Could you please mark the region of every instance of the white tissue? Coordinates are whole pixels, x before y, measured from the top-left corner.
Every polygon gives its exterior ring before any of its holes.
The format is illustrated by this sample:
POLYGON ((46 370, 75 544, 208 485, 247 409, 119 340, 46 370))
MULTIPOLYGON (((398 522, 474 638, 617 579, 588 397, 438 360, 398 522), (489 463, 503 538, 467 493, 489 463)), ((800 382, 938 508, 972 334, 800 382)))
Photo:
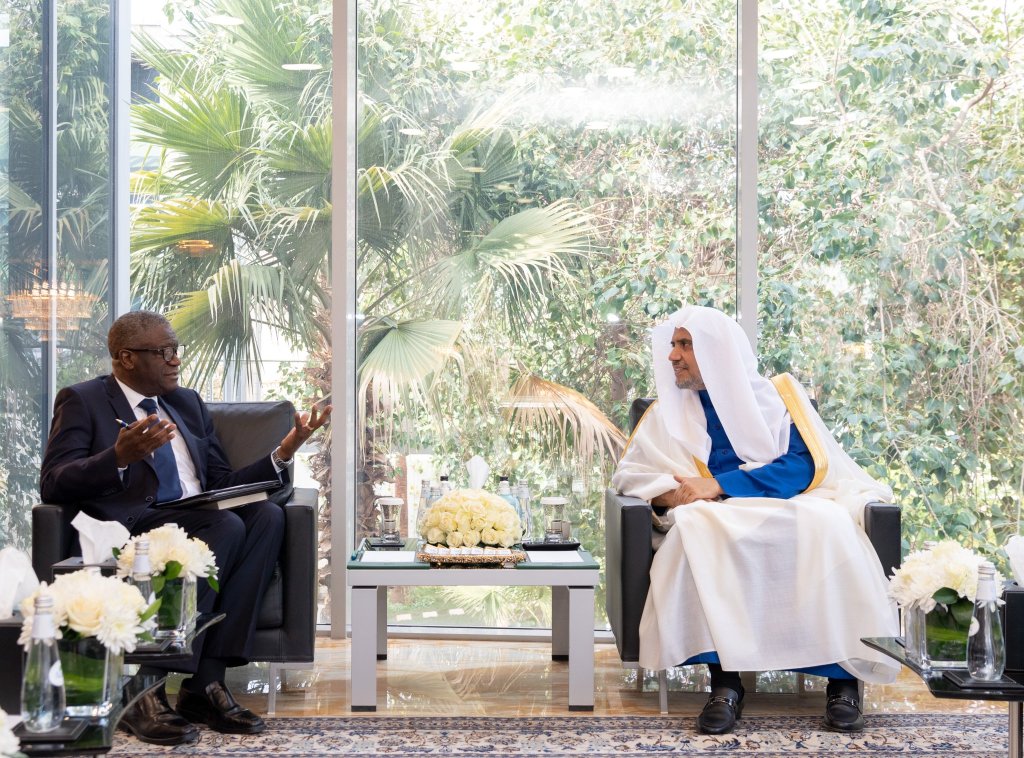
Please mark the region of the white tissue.
POLYGON ((78 532, 82 551, 83 565, 99 564, 113 557, 113 549, 122 547, 129 541, 130 533, 120 522, 108 521, 101 521, 88 516, 80 511, 71 522, 78 532))
POLYGON ((5 547, 0 552, 0 576, 3 580, 0 584, 0 618, 9 618, 20 606, 21 602, 38 588, 39 582, 34 572, 29 555, 12 547, 5 547))
POLYGON ((1019 586, 1024 587, 1024 538, 1019 535, 1014 535, 1009 540, 1004 548, 1008 556, 1014 579, 1019 586))
POLYGON ((466 466, 468 473, 468 479, 469 487, 473 489, 482 489, 490 472, 490 467, 481 456, 475 455, 466 462, 466 466))

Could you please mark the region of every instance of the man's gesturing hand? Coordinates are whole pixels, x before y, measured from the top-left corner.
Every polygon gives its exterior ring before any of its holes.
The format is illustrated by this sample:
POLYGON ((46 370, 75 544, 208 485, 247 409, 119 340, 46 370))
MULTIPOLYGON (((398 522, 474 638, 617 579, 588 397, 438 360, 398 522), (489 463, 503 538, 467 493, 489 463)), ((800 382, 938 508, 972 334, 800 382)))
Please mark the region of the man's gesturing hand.
POLYGON ((283 460, 290 460, 299 448, 312 434, 329 420, 333 407, 329 404, 320 411, 315 403, 309 413, 295 413, 295 425, 280 443, 278 453, 283 460))
POLYGON ((158 448, 175 437, 176 425, 169 421, 162 420, 154 413, 141 420, 137 420, 120 431, 114 446, 116 460, 118 468, 123 468, 132 463, 142 460, 158 448))

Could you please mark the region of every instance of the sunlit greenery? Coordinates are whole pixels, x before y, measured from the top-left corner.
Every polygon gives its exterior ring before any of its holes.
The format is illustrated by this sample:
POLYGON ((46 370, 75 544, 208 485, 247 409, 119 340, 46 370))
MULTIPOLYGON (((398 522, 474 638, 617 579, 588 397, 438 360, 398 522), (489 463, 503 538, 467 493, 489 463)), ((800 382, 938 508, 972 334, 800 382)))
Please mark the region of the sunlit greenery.
MULTIPOLYGON (((404 472, 403 455, 428 452, 458 480, 466 457, 479 452, 499 472, 530 482, 535 494, 586 483, 576 502, 579 536, 599 555, 603 545, 600 491, 614 461, 614 443, 598 441, 604 417, 624 427, 629 402, 652 391, 646 328, 686 301, 735 310, 735 2, 668 0, 496 0, 484 3, 365 0, 358 3, 356 188, 359 333, 360 535, 372 528, 372 488, 404 472), (595 405, 555 403, 572 430, 565 438, 516 414, 544 386, 567 388, 595 405)), ((1013 44, 1024 32, 1024 10, 987 0, 957 3, 812 0, 761 4, 759 346, 764 372, 791 371, 816 390, 824 418, 858 460, 893 487, 904 510, 904 543, 946 534, 991 554, 1018 527, 1023 484, 1021 302, 1022 51, 1013 44)), ((175 53, 143 41, 138 51, 159 73, 159 99, 136 108, 136 138, 149 144, 160 169, 136 175, 133 289, 149 307, 170 308, 184 339, 197 349, 199 372, 258 365, 258 323, 314 353, 312 385, 328 388, 328 233, 331 218, 329 3, 310 0, 196 2, 191 43, 175 53), (213 244, 208 257, 182 255, 182 241, 199 237, 213 244), (235 28, 206 24, 203 8, 247 20, 235 28), (299 59, 321 64, 321 71, 285 72, 280 64, 299 59)), ((501 620, 490 595, 458 600, 492 622, 501 620)))

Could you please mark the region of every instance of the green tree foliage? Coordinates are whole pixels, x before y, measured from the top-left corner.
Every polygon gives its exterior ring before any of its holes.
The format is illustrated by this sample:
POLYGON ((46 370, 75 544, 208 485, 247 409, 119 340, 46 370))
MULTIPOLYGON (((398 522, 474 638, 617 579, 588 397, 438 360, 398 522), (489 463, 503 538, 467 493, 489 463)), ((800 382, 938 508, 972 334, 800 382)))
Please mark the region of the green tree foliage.
MULTIPOLYGON (((27 547, 30 540, 30 508, 38 499, 38 470, 48 408, 43 407, 45 373, 42 361, 50 342, 57 342, 57 387, 101 373, 107 365, 105 345, 111 231, 110 136, 110 6, 97 0, 71 0, 54 5, 56 31, 56 123, 55 208, 50 208, 44 136, 45 113, 41 3, 19 0, 5 4, 5 31, 11 39, 0 55, 0 196, 0 288, 5 293, 0 330, 0 456, 6 461, 0 476, 0 543, 27 547), (77 292, 92 295, 85 308, 89 318, 59 320, 56 335, 18 318, 9 306, 11 295, 41 286, 74 287, 77 292), (46 211, 55 215, 56 270, 49 259, 46 211)), ((57 317, 67 314, 64 303, 57 301, 57 317)))
POLYGON ((893 487, 904 509, 905 544, 946 536, 991 554, 1019 529, 1024 460, 1020 454, 1024 351, 1020 350, 1022 252, 1020 119, 1022 54, 1012 43, 1024 30, 1023 9, 980 1, 949 6, 941 3, 819 2, 811 14, 795 14, 778 7, 763 18, 761 201, 763 355, 769 368, 794 370, 818 389, 825 416, 858 459, 893 487))

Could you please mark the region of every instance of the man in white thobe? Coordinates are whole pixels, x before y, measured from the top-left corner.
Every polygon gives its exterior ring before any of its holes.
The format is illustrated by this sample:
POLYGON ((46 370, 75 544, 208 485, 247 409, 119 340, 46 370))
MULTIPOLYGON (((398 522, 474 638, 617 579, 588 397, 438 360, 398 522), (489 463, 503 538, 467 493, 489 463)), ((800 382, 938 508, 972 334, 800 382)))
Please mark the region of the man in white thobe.
POLYGON ((657 526, 666 533, 651 566, 651 584, 640 626, 640 666, 658 670, 686 663, 708 663, 711 674, 711 694, 697 722, 701 733, 731 732, 742 711, 744 694, 738 671, 796 669, 828 677, 825 726, 838 732, 863 730, 858 681, 892 683, 899 666, 860 642, 861 637, 895 636, 899 631, 895 610, 888 598, 886 575, 862 527, 865 503, 891 500, 891 491, 867 475, 836 443, 799 385, 789 374, 770 380, 760 375, 747 337, 733 319, 712 308, 686 306, 651 331, 658 400, 638 424, 611 482, 623 494, 644 498, 666 510, 657 526))

